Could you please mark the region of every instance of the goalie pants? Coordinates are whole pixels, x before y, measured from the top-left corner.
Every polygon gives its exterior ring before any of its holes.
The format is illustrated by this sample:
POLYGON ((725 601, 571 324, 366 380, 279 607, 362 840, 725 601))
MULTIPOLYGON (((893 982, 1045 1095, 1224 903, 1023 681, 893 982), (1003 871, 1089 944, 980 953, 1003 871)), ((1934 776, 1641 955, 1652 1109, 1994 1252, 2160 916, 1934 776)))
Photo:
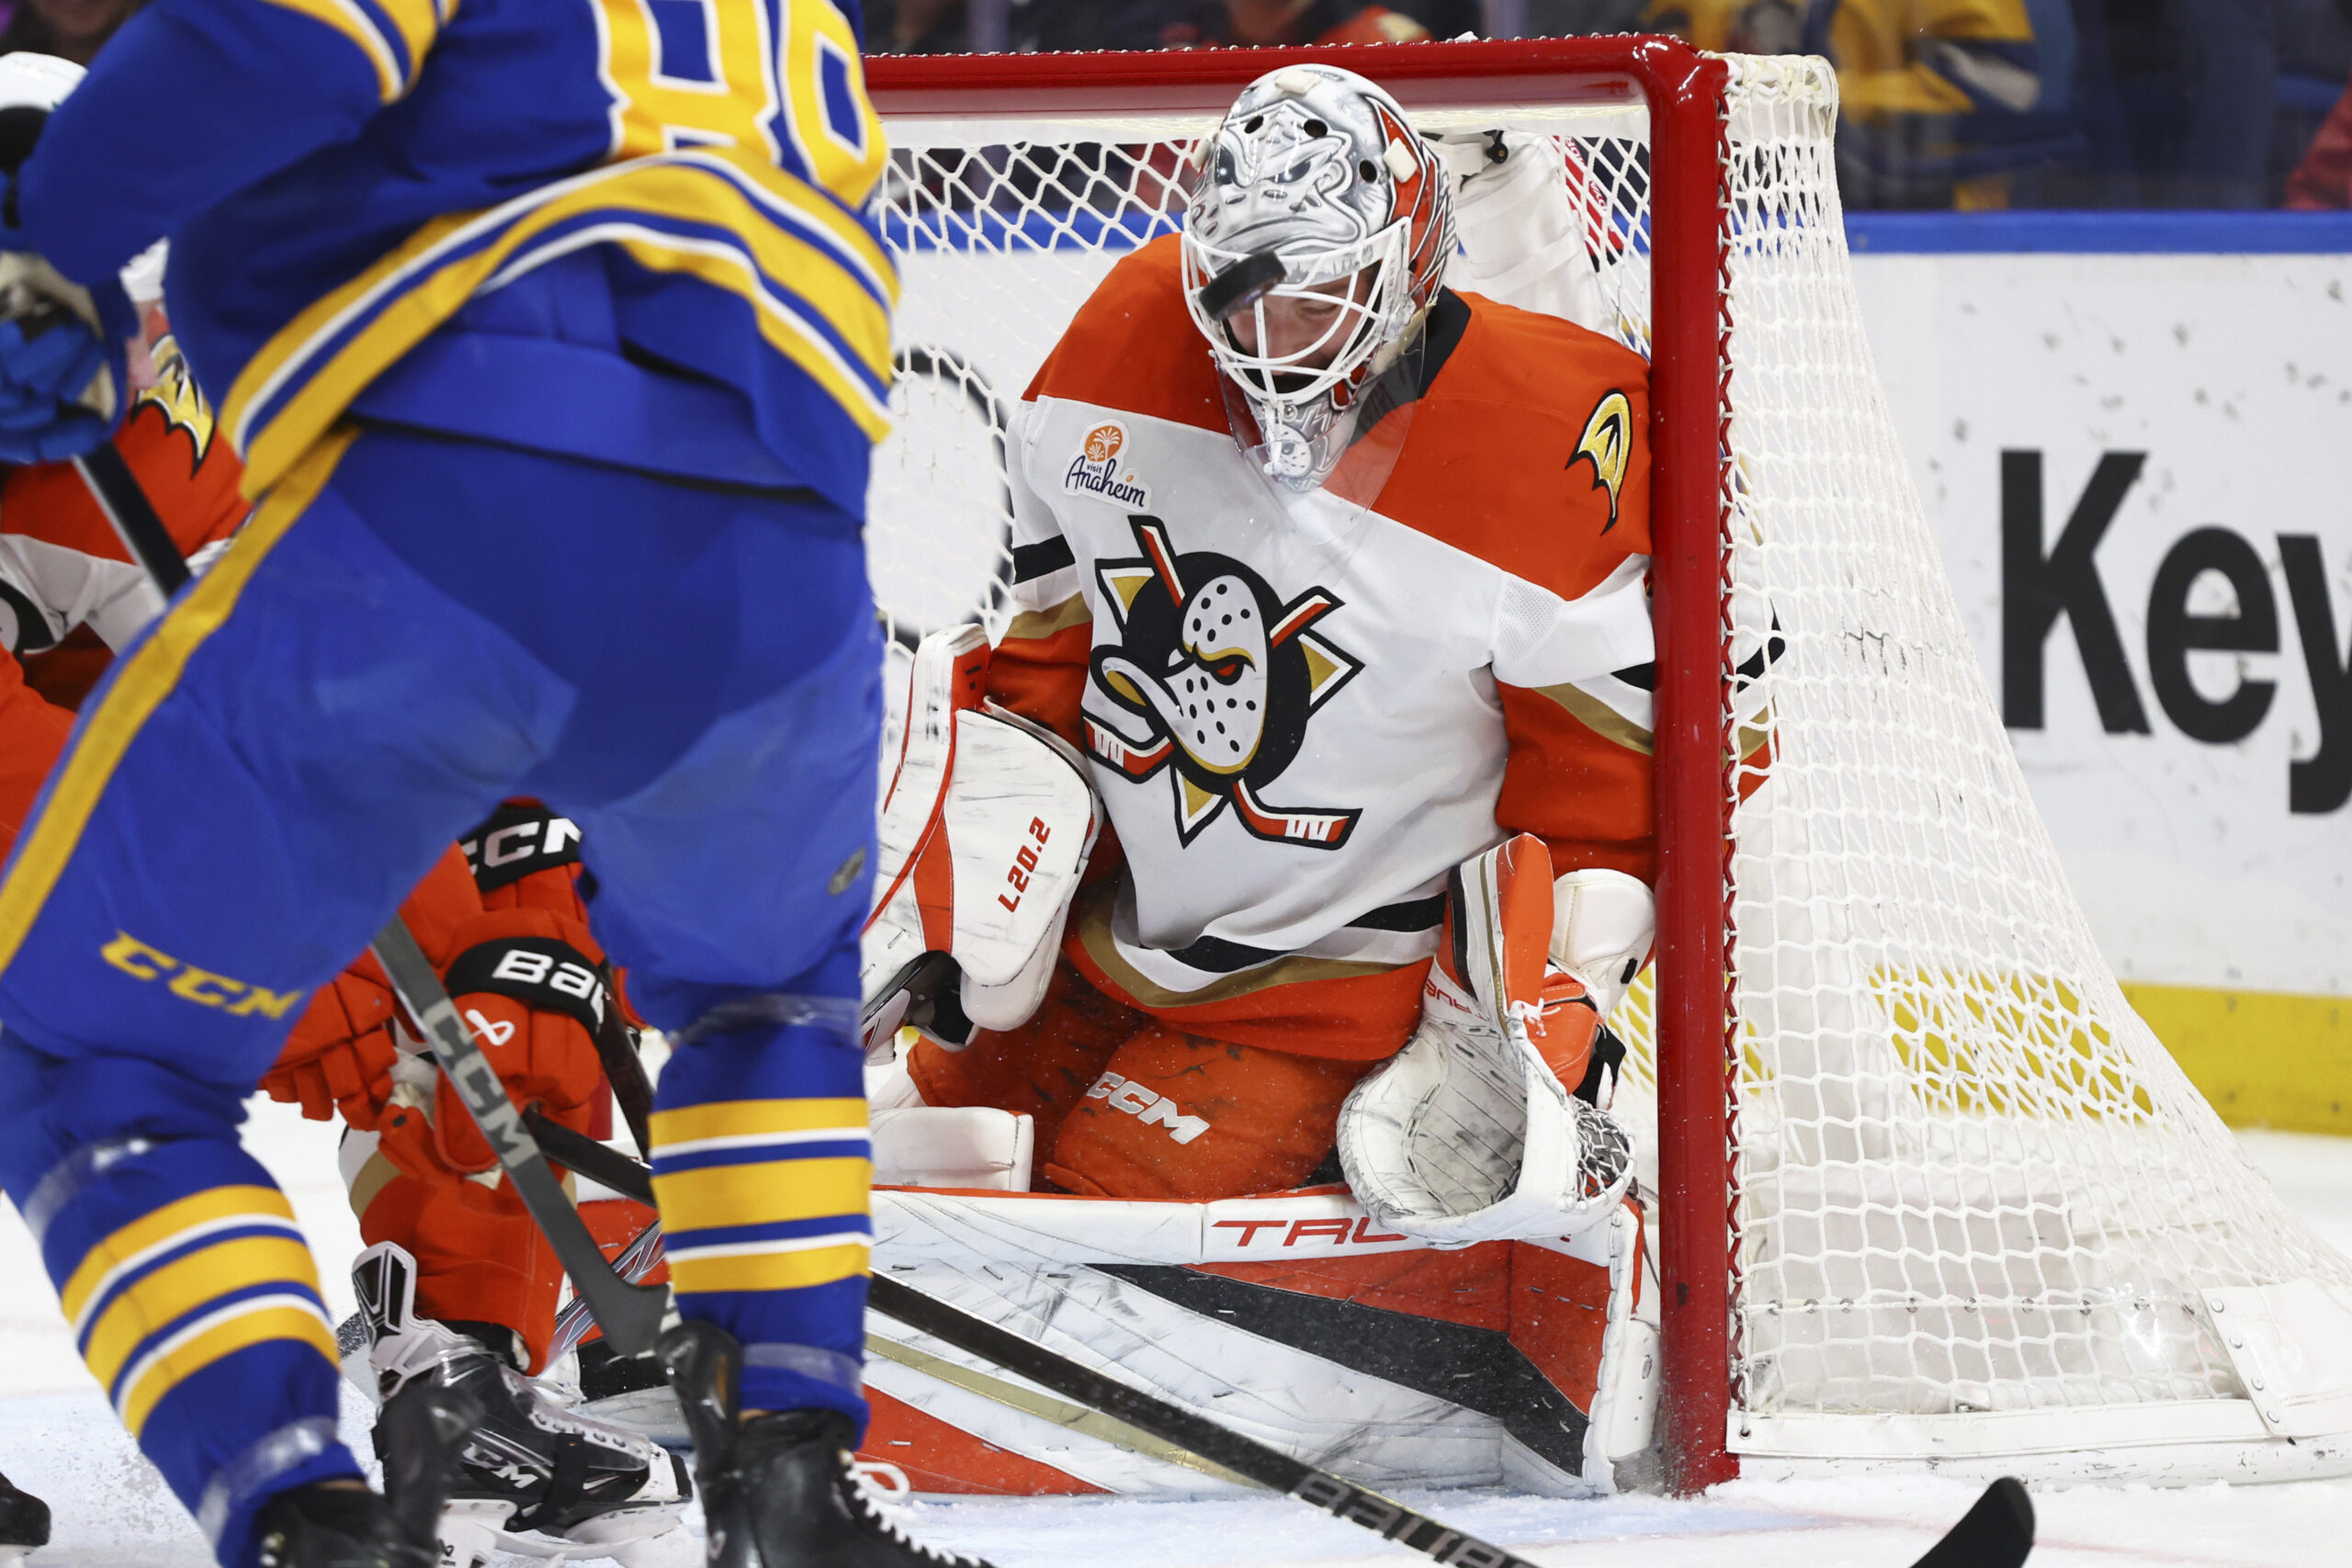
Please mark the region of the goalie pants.
POLYGON ((599 935, 647 1019, 673 1033, 704 1021, 663 1073, 656 1118, 656 1177, 682 1312, 718 1321, 744 1342, 746 1404, 865 1411, 859 1389, 870 1167, 854 1023, 858 929, 868 901, 881 658, 855 520, 807 494, 701 489, 494 446, 348 427, 322 442, 260 506, 227 554, 116 662, 17 844, 0 902, 0 1179, 36 1235, 84 1356, 128 1427, 232 1566, 254 1560, 254 1514, 277 1490, 359 1469, 335 1437, 336 1341, 289 1202, 237 1138, 244 1102, 305 999, 363 944, 458 832, 513 794, 539 795, 582 826, 599 935))
POLYGON ((1284 1190, 1304 1184, 1333 1149, 1338 1112, 1351 1089, 1379 1063, 1306 1056, 1193 1034, 1105 995, 1063 956, 1037 1013, 1018 1030, 976 1032, 967 1049, 953 1053, 925 1035, 906 1062, 910 1077, 927 1103, 941 1106, 988 1106, 1035 1117, 1040 1175, 1067 1192, 1136 1200, 1198 1201, 1284 1190))

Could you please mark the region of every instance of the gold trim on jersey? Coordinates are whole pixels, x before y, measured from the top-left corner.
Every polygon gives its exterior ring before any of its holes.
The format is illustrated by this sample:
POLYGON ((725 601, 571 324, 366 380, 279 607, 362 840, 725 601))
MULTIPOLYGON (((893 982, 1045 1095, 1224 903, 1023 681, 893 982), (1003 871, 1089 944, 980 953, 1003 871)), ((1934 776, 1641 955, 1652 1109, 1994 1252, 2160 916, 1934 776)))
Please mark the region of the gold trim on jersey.
POLYGON ((26 936, 68 863, 107 783, 145 722, 175 689, 188 660, 232 613, 243 591, 276 544, 322 491, 356 432, 345 430, 316 445, 246 523, 219 561, 177 601, 144 643, 121 664, 96 711, 85 713, 74 743, 53 773, 45 807, 19 840, 16 860, 0 889, 0 970, 14 962, 26 936))
POLYGON ((1012 619, 1003 636, 1002 641, 1046 639, 1069 628, 1091 623, 1092 613, 1082 594, 1074 594, 1059 604, 1043 611, 1025 611, 1012 619))
POLYGON ((374 0, 395 31, 400 44, 399 51, 358 0, 266 0, 269 4, 319 22, 345 38, 366 57, 378 80, 379 101, 389 104, 402 96, 413 85, 421 62, 454 8, 454 3, 437 6, 434 0, 374 0))
POLYGON ((1598 697, 1570 682, 1526 689, 1555 703, 1602 739, 1646 756, 1654 754, 1654 735, 1613 709, 1598 697))
POLYGON ((651 270, 689 273, 751 303, 763 340, 813 379, 876 442, 888 431, 889 315, 898 293, 895 266, 871 233, 824 191, 735 149, 700 147, 605 165, 484 210, 436 218, 357 276, 312 302, 270 339, 240 373, 220 407, 220 421, 245 463, 245 493, 262 495, 329 429, 368 385, 475 297, 559 254, 596 243, 612 243, 651 270), (664 224, 723 231, 732 243, 665 230, 664 224), (551 236, 547 231, 582 218, 593 220, 551 236), (811 320, 820 321, 846 347, 851 359, 811 320))

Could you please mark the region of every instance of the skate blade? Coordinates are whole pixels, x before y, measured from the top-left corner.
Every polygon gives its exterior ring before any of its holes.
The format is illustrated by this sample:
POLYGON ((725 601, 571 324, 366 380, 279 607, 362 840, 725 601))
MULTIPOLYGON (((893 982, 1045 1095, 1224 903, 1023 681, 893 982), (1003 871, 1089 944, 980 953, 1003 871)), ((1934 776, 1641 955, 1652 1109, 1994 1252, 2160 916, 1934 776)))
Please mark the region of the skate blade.
POLYGON ((19 1544, 0 1544, 0 1568, 16 1568, 24 1563, 28 1556, 35 1548, 19 1544))
POLYGON ((504 1551, 550 1562, 613 1559, 627 1568, 692 1568, 701 1561, 702 1547, 682 1526, 683 1500, 619 1508, 583 1521, 561 1536, 536 1531, 497 1531, 496 1545, 504 1551))
POLYGON ((502 1527, 516 1509, 513 1502, 483 1500, 453 1500, 445 1506, 438 1531, 440 1549, 440 1568, 484 1568, 493 1552, 502 1547, 506 1535, 502 1527))

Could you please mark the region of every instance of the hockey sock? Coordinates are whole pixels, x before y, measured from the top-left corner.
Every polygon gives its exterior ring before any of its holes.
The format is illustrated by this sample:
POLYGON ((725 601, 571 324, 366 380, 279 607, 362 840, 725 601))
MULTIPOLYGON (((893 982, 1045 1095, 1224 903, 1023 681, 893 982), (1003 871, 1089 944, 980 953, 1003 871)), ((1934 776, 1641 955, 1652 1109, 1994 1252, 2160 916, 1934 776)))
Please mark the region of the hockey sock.
POLYGON ((854 1004, 845 999, 767 995, 729 1005, 688 1035, 662 1072, 651 1129, 653 1178, 680 1313, 726 1328, 743 1346, 742 1406, 751 1409, 828 1408, 841 1411, 863 1431, 867 1411, 862 1393, 863 1314, 871 1234, 868 1198, 872 1168, 854 1004))
POLYGON ((243 1568, 254 1560, 254 1515, 269 1497, 295 1484, 360 1473, 356 1461, 336 1438, 337 1379, 334 1334, 322 1303, 313 1262, 284 1193, 233 1138, 233 1099, 172 1093, 175 1074, 142 1058, 112 1059, 102 1066, 108 1098, 129 1117, 153 1102, 173 1106, 130 1131, 67 1145, 64 1133, 93 1102, 70 1081, 93 1076, 89 1060, 51 1073, 23 1072, 38 1056, 12 1039, 0 1043, 0 1083, 24 1089, 51 1114, 9 1127, 6 1187, 36 1236, 85 1359, 139 1445, 197 1519, 223 1565, 243 1568), (218 1111, 217 1132, 193 1125, 218 1111))

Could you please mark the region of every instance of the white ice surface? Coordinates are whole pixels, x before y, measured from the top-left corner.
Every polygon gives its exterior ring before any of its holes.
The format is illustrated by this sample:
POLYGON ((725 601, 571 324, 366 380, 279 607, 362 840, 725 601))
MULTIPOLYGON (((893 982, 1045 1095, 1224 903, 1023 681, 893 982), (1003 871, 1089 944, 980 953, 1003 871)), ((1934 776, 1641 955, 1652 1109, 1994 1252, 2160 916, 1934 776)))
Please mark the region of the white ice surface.
MULTIPOLYGON (((1602 1502, 1568 1502, 1488 1492, 1407 1494, 1404 1500, 1551 1568, 1905 1568, 1973 1501, 1973 1486, 1935 1479, 1857 1479, 1794 1483, 1734 1483, 1693 1501, 1639 1496, 1602 1502)), ((75 1357, 30 1239, 12 1217, 0 1222, 0 1469, 52 1505, 55 1542, 32 1559, 32 1568, 204 1568, 207 1553, 185 1515, 135 1454, 75 1357)), ((930 1500, 915 1503, 910 1526, 922 1539, 986 1555, 1001 1568, 1404 1567, 1427 1561, 1283 1499, 1136 1502, 1099 1498, 930 1500)), ((2041 1489, 2034 1496, 2041 1525, 2036 1568, 2262 1568, 2352 1563, 2352 1480, 2268 1486, 2041 1489)), ((358 1240, 333 1167, 334 1130, 265 1102, 257 1108, 250 1143, 288 1189, 319 1258, 330 1305, 339 1316, 350 1307, 345 1265, 358 1240)), ((2241 1135, 2286 1200, 2337 1246, 2352 1252, 2352 1140, 2263 1132, 2241 1135)), ((346 1392, 345 1438, 366 1452, 358 1397, 346 1392)))

